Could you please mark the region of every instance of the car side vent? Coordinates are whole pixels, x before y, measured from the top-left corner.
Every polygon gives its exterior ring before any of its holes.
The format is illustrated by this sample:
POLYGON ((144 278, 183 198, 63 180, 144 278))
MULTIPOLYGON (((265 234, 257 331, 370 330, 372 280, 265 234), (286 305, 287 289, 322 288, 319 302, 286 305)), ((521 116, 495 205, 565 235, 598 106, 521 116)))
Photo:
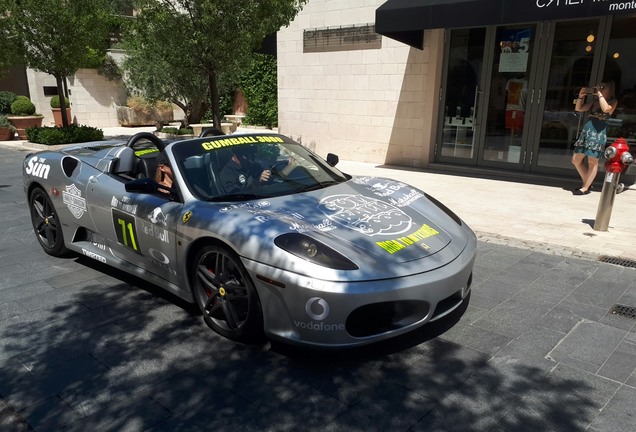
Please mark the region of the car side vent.
POLYGON ((67 156, 62 159, 62 169, 65 175, 70 178, 76 176, 79 172, 80 161, 73 157, 67 156))

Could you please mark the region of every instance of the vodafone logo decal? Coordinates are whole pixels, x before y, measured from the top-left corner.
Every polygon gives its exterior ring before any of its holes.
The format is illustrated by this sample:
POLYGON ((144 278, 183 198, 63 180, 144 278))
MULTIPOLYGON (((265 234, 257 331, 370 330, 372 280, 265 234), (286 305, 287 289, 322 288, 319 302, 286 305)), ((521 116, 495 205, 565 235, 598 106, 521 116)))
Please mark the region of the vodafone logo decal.
POLYGON ((325 319, 329 315, 330 309, 328 303, 323 299, 319 297, 312 297, 306 302, 305 309, 306 312, 310 318, 320 321, 325 319))

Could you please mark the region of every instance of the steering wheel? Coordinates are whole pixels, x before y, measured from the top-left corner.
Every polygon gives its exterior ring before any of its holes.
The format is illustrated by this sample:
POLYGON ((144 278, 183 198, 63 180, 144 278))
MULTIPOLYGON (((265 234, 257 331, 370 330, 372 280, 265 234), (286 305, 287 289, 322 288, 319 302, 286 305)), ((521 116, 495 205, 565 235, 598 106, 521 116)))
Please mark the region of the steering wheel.
POLYGON ((149 132, 140 132, 130 137, 126 143, 126 147, 134 148, 135 144, 140 141, 144 139, 152 142, 161 153, 165 149, 166 145, 163 140, 159 138, 153 134, 149 132))
POLYGON ((276 161, 269 169, 270 173, 271 171, 271 176, 270 181, 275 182, 279 182, 279 183, 285 180, 287 176, 283 176, 281 172, 288 165, 288 161, 283 160, 281 161, 276 161))

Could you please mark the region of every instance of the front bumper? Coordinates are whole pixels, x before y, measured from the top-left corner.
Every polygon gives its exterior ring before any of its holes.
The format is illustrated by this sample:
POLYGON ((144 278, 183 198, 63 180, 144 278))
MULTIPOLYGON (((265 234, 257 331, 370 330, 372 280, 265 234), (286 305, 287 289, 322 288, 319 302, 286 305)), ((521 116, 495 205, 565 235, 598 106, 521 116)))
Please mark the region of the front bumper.
POLYGON ((465 300, 470 290, 472 271, 476 255, 477 242, 473 233, 461 254, 454 261, 432 271, 391 279, 356 282, 334 282, 307 277, 252 261, 242 260, 255 283, 263 311, 265 333, 268 337, 296 344, 320 347, 352 347, 376 342, 403 334, 451 312, 465 300))

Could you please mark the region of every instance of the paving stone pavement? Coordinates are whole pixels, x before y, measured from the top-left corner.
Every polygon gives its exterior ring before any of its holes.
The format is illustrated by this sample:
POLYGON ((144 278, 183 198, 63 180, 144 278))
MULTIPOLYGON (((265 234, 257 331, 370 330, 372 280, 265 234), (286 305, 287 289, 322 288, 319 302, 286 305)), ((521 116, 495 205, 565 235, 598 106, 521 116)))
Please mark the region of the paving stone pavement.
POLYGON ((245 346, 223 339, 207 329, 192 307, 139 279, 105 267, 83 256, 57 260, 43 253, 33 235, 20 174, 25 151, 0 147, 0 352, 0 431, 77 431, 375 431, 635 431, 636 417, 636 320, 609 313, 615 303, 636 306, 636 269, 607 264, 563 249, 543 247, 477 230, 480 240, 472 294, 468 306, 449 317, 403 337, 371 347, 343 352, 312 352, 277 344, 245 346))

